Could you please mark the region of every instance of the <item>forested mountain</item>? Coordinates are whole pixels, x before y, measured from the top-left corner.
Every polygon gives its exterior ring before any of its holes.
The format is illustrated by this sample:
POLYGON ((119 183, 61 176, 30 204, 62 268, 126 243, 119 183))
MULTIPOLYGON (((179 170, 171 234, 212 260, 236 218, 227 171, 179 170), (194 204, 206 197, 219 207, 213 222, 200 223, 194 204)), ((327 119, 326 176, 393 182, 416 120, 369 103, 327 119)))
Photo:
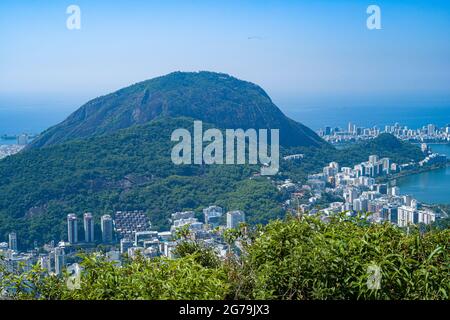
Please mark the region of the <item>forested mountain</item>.
POLYGON ((219 128, 229 128, 280 129, 280 141, 283 146, 322 146, 326 143, 310 129, 303 125, 288 118, 273 103, 270 98, 262 88, 252 83, 240 80, 225 74, 209 72, 176 72, 164 76, 141 82, 102 97, 91 100, 72 114, 63 122, 45 131, 31 146, 32 148, 55 144, 78 138, 90 137, 96 135, 113 133, 121 129, 130 127, 137 124, 144 124, 160 116, 175 117, 185 116, 213 124, 219 128))
POLYGON ((101 214, 112 213, 116 210, 145 210, 156 228, 167 227, 170 213, 186 209, 200 209, 211 204, 217 204, 229 209, 245 209, 250 222, 262 223, 281 215, 277 189, 264 178, 252 178, 253 174, 259 171, 259 167, 236 165, 174 165, 171 161, 171 148, 174 143, 170 141, 171 132, 176 128, 192 128, 192 120, 184 118, 161 118, 141 126, 135 126, 110 135, 97 136, 46 147, 41 149, 32 149, 0 161, 0 233, 4 236, 8 231, 17 230, 20 239, 30 245, 31 240, 65 239, 65 216, 71 212, 81 213, 87 211, 92 211, 98 220, 101 214))

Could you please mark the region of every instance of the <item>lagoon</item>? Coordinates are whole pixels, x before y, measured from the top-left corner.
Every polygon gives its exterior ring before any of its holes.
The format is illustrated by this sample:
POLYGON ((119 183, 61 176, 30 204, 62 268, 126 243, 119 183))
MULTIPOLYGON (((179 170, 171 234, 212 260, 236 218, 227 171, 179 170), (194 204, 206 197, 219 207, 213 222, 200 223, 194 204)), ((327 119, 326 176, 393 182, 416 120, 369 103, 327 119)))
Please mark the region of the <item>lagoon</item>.
MULTIPOLYGON (((434 204, 450 204, 450 167, 448 167, 403 177, 396 179, 396 184, 400 189, 400 194, 409 194, 420 201, 425 203, 434 204)), ((450 144, 429 144, 433 152, 444 154, 450 159, 450 144)))

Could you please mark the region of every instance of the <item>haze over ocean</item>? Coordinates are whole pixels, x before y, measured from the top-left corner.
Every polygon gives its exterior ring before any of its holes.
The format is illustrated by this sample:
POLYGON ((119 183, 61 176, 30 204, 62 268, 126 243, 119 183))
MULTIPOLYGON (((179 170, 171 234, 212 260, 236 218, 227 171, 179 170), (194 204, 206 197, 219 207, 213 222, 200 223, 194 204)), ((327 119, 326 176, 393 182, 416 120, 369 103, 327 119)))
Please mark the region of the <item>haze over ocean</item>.
POLYGON ((8 108, 0 107, 0 135, 7 134, 15 135, 16 134, 25 133, 36 134, 41 132, 49 127, 58 123, 65 119, 72 111, 67 109, 27 108, 28 107, 12 108, 8 108))
POLYGON ((393 124, 397 122, 410 128, 418 128, 431 123, 439 126, 443 126, 450 123, 450 105, 444 106, 408 107, 404 106, 400 107, 340 107, 300 108, 289 110, 285 112, 288 116, 303 123, 313 129, 316 130, 325 126, 346 128, 349 121, 359 126, 370 127, 376 125, 384 129, 384 125, 393 124))
MULTIPOLYGON (((346 128, 349 121, 359 126, 370 127, 376 125, 382 128, 387 124, 392 124, 398 122, 411 128, 417 128, 430 123, 442 126, 450 123, 450 105, 434 107, 433 106, 419 107, 344 107, 315 107, 287 108, 280 106, 283 112, 291 118, 304 124, 315 130, 328 126, 346 128)), ((19 134, 24 132, 35 134, 40 132, 64 120, 71 112, 75 111, 77 107, 71 108, 67 107, 59 108, 47 108, 21 107, 11 108, 0 106, 0 135, 7 134, 19 134)))

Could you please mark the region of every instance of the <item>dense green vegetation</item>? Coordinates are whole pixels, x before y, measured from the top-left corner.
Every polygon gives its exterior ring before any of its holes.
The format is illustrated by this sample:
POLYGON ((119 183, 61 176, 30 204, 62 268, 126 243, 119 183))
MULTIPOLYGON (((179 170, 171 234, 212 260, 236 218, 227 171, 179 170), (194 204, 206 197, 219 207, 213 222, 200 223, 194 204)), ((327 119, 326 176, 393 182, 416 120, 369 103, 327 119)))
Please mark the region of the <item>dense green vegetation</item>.
POLYGON ((20 274, 10 274, 6 273, 1 281, 1 288, 10 288, 11 298, 18 299, 46 299, 53 300, 57 299, 82 300, 127 299, 131 300, 140 299, 222 299, 227 292, 226 274, 222 268, 205 268, 195 261, 194 257, 189 257, 173 260, 163 258, 151 260, 140 258, 128 263, 123 267, 119 267, 101 257, 95 256, 85 256, 81 265, 85 270, 80 290, 70 290, 67 285, 70 281, 67 274, 64 278, 44 276, 41 269, 37 266, 30 272, 20 274))
POLYGON ((450 287, 450 263, 449 248, 450 230, 429 230, 425 233, 412 229, 408 235, 402 230, 388 223, 380 224, 369 224, 363 220, 346 218, 342 215, 333 218, 326 223, 315 217, 294 218, 289 216, 285 221, 276 220, 250 231, 245 228, 230 232, 227 236, 230 242, 239 238, 244 248, 241 256, 228 255, 225 259, 216 258, 211 249, 199 243, 186 240, 177 248, 178 259, 155 258, 151 261, 140 258, 128 261, 121 267, 107 261, 101 256, 86 256, 82 262, 83 270, 79 288, 69 289, 67 285, 67 277, 44 276, 38 267, 24 274, 4 273, 0 287, 8 290, 11 298, 20 299, 449 299, 450 287), (372 278, 371 269, 375 267, 379 268, 381 278, 372 278))
POLYGON ((260 172, 258 167, 228 165, 220 166, 174 165, 171 161, 170 154, 173 143, 169 140, 172 130, 181 127, 190 128, 193 121, 186 119, 165 119, 156 120, 149 124, 124 130, 112 135, 95 137, 40 149, 35 149, 7 158, 0 162, 0 232, 2 238, 6 237, 7 232, 16 231, 22 246, 30 245, 36 239, 41 245, 44 241, 66 239, 65 216, 71 212, 81 213, 87 211, 92 211, 98 220, 100 215, 118 210, 132 210, 141 209, 147 211, 155 228, 167 228, 169 215, 177 210, 192 209, 199 210, 214 203, 230 210, 245 209, 249 223, 264 223, 271 219, 282 215, 279 195, 276 188, 265 178, 252 177, 254 172, 260 172))
POLYGON ((435 221, 434 226, 435 227, 441 229, 450 229, 450 204, 443 204, 439 205, 434 205, 433 208, 435 210, 442 216, 442 218, 435 221))
POLYGON ((386 157, 399 164, 422 160, 424 156, 419 147, 408 142, 402 141, 392 135, 384 132, 375 139, 370 140, 357 144, 352 145, 342 150, 339 154, 335 161, 336 161, 346 166, 364 161, 368 161, 368 155, 373 154, 377 155, 381 158, 386 157))
POLYGON ((292 218, 286 222, 277 221, 268 225, 248 249, 248 254, 244 258, 243 269, 241 274, 243 279, 251 279, 248 288, 244 288, 238 296, 247 298, 282 299, 448 299, 450 290, 450 269, 449 248, 450 230, 436 231, 421 234, 416 230, 409 235, 389 223, 379 224, 368 224, 363 221, 347 220, 344 216, 335 218, 328 224, 314 218, 301 221, 292 218), (367 286, 368 270, 372 265, 381 268, 380 290, 372 290, 367 286))

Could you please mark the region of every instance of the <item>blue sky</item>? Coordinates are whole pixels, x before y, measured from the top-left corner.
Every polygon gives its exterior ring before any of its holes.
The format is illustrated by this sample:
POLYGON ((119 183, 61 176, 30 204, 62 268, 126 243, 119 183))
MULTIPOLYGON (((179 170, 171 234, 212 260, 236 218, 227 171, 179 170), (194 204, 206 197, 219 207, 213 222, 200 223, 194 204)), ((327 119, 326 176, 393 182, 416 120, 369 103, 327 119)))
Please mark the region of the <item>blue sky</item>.
POLYGON ((450 1, 244 1, 138 1, 134 0, 122 1, 54 1, 1 0, 0 8, 0 108, 28 106, 28 107, 65 108, 73 110, 88 100, 136 82, 178 70, 187 71, 206 70, 224 72, 261 85, 284 111, 305 107, 362 106, 450 105, 450 1), (382 30, 367 30, 366 25, 366 9, 372 3, 381 7, 382 30), (81 9, 81 30, 67 30, 66 25, 66 7, 76 3, 81 9))

